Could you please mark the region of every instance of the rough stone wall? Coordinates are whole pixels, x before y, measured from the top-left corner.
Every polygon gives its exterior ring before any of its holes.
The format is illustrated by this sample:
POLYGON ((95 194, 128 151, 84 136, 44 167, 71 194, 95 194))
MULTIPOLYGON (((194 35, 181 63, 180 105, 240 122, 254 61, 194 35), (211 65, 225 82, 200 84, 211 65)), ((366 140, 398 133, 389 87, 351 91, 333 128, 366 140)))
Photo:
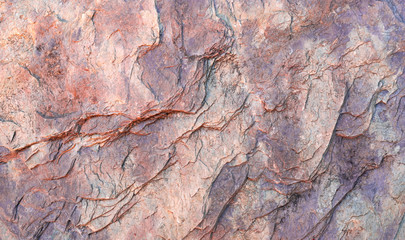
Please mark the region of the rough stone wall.
POLYGON ((112 0, 2 0, 0 7, 0 239, 340 239, 405 239, 405 3, 401 0, 112 0))

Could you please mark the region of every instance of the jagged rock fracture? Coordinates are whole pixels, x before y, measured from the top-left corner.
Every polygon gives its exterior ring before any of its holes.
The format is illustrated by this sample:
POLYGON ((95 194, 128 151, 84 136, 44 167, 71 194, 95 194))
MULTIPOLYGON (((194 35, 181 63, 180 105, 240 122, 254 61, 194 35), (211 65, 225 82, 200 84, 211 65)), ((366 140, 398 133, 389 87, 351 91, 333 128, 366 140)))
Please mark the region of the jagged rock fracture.
POLYGON ((89 1, 42 0, 7 0, 0 3, 0 239, 405 239, 405 5, 403 0, 144 0, 89 1))

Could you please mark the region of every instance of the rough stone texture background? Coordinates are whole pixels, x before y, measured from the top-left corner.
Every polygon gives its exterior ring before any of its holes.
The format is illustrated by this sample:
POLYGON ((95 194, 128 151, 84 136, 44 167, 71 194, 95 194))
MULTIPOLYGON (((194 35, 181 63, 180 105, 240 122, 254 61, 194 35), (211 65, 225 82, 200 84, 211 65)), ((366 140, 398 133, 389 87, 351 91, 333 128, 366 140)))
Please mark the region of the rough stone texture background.
POLYGON ((142 0, 1 0, 0 8, 0 239, 405 239, 405 2, 401 0, 142 0))

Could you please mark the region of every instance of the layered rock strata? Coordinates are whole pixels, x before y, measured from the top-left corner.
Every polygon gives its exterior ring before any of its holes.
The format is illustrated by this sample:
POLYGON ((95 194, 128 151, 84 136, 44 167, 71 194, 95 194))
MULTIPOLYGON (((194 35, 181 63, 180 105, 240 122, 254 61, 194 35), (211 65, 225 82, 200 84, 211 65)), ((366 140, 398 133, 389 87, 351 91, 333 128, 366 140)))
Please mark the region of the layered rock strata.
POLYGON ((405 62, 405 3, 400 0, 200 0, 88 1, 7 0, 0 3, 0 239, 405 239, 405 62))

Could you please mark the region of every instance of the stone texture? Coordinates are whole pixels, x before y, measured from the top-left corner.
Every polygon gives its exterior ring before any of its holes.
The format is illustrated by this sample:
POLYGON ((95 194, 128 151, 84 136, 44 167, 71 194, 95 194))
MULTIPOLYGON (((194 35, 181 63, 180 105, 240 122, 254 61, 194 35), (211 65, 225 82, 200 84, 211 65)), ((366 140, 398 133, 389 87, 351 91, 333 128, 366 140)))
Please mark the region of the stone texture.
POLYGON ((5 0, 0 5, 0 239, 405 239, 405 3, 400 0, 159 0, 73 1, 59 0, 5 0))

